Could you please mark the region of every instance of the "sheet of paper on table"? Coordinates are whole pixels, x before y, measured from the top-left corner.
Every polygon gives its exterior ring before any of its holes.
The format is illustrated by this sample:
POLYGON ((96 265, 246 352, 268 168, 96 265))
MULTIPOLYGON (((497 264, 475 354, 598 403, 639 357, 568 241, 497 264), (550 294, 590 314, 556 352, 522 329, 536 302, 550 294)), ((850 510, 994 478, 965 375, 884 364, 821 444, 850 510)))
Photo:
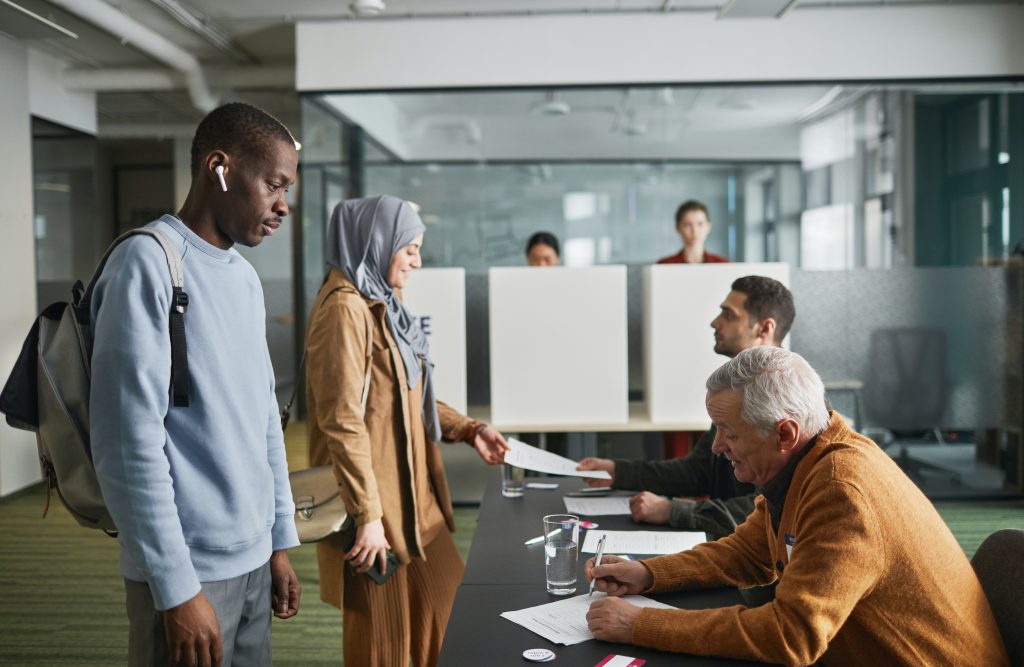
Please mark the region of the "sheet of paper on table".
POLYGON ((671 531, 621 531, 592 529, 587 531, 583 547, 583 553, 596 553, 601 536, 606 534, 605 553, 645 554, 658 555, 677 553, 706 542, 705 532, 671 531))
POLYGON ((612 479, 608 471, 577 471, 578 462, 532 446, 513 438, 508 438, 506 442, 510 449, 505 455, 504 462, 514 466, 548 474, 604 479, 612 479))
POLYGON ((630 515, 629 496, 611 496, 609 497, 594 497, 590 498, 570 497, 562 497, 568 513, 577 515, 588 516, 619 515, 630 515))
MULTIPOLYGON (((570 645, 581 643, 594 638, 587 625, 586 617, 591 601, 605 597, 604 593, 595 592, 591 598, 584 594, 533 607, 515 611, 503 612, 501 616, 528 629, 557 644, 570 645)), ((640 595, 622 596, 622 599, 638 607, 651 608, 673 608, 671 606, 640 595)))

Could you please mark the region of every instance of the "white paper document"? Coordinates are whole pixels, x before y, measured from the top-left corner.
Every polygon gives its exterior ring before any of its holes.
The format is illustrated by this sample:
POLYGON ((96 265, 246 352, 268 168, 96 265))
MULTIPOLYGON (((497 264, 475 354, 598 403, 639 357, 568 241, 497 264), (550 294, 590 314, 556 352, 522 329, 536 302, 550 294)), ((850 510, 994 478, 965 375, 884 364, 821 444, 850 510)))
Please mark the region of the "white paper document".
POLYGON ((605 497, 582 498, 578 497, 562 497, 568 513, 577 515, 588 516, 617 515, 630 515, 629 496, 611 496, 605 497))
MULTIPOLYGON (((587 625, 586 617, 591 601, 605 597, 604 593, 595 592, 591 598, 584 594, 549 603, 516 611, 503 612, 501 616, 528 629, 557 644, 570 645, 577 644, 594 638, 587 625)), ((637 607, 670 609, 674 607, 639 595, 630 595, 621 598, 637 607)))
POLYGON ((604 479, 612 479, 608 471, 577 471, 578 462, 537 448, 522 442, 514 438, 508 438, 506 442, 510 449, 505 455, 504 462, 517 467, 549 474, 604 479))
POLYGON ((706 542, 705 532, 669 531, 621 531, 592 529, 587 531, 583 547, 583 553, 596 553, 599 541, 603 535, 607 535, 605 546, 605 553, 615 553, 663 555, 680 552, 706 542))

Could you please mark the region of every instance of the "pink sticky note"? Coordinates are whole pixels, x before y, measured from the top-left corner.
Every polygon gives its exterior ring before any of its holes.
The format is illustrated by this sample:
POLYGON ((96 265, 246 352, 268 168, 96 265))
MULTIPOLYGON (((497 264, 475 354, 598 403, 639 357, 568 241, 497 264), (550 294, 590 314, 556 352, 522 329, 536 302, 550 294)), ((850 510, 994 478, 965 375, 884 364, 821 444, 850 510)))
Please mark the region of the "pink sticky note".
POLYGON ((640 667, 646 663, 646 660, 632 657, 614 654, 610 654, 594 667, 640 667))

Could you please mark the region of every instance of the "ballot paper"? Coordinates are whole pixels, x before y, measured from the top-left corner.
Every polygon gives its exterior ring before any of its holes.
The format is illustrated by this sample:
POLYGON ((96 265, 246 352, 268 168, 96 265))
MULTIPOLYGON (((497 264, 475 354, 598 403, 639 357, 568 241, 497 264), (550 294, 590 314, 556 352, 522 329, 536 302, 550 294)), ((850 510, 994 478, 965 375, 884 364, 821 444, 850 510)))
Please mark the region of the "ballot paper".
POLYGON ((601 479, 612 479, 608 471, 576 471, 579 462, 545 451, 522 442, 514 438, 508 438, 507 443, 510 449, 505 454, 504 463, 526 469, 549 474, 583 477, 601 479))
POLYGON ((620 531, 591 529, 587 531, 583 547, 583 553, 597 553, 599 540, 606 534, 605 553, 646 554, 657 555, 677 553, 691 548, 707 541, 704 532, 667 531, 620 531))
MULTIPOLYGON (((604 593, 596 592, 590 597, 584 594, 549 603, 516 611, 503 612, 501 616, 557 644, 570 645, 581 643, 594 638, 587 625, 586 617, 591 601, 605 597, 604 593)), ((620 598, 638 607, 648 608, 671 609, 671 606, 640 595, 630 595, 620 598)))
POLYGON ((591 497, 587 498, 575 497, 562 497, 568 513, 576 515, 587 516, 618 515, 630 515, 629 496, 610 496, 608 497, 591 497))

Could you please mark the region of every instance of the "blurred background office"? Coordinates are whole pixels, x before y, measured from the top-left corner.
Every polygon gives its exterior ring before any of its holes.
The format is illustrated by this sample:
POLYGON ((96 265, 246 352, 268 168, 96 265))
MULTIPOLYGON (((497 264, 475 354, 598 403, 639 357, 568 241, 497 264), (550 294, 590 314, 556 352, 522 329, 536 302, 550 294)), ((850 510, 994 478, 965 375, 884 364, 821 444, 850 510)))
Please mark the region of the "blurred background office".
MULTIPOLYGON (((241 99, 271 111, 293 130, 300 145, 300 173, 284 235, 243 253, 259 271, 267 298, 268 336, 282 400, 295 386, 307 312, 324 272, 324 237, 329 213, 342 198, 389 193, 415 202, 428 229, 423 265, 465 271, 467 403, 485 411, 491 401, 488 270, 523 265, 527 240, 539 229, 557 236, 560 263, 569 268, 627 265, 628 397, 636 407, 645 405, 642 268, 680 249, 674 214, 684 200, 703 201, 713 224, 704 249, 733 263, 786 262, 799 315, 789 341, 826 379, 833 404, 882 445, 932 498, 992 499, 1024 496, 1024 202, 1024 7, 1017 1, 897 0, 358 0, 352 2, 200 0, 13 0, 0 3, 0 227, 0 373, 5 379, 38 308, 66 296, 74 280, 86 279, 114 236, 179 207, 190 184, 189 147, 196 122, 218 102, 241 99)), ((33 437, 0 424, 0 498, 38 487, 39 473, 33 437)), ((597 432, 569 436, 569 452, 636 457, 657 454, 641 432, 597 432)), ((473 503, 482 482, 469 474, 452 483, 455 499, 473 503)))
MULTIPOLYGON (((262 276, 268 304, 268 333, 282 397, 293 387, 306 312, 323 272, 323 237, 329 210, 344 197, 390 193, 416 202, 431 233, 423 252, 425 266, 465 269, 467 321, 487 321, 487 268, 522 264, 526 240, 539 228, 558 236, 561 264, 572 267, 619 263, 629 266, 630 398, 643 401, 639 268, 680 248, 673 214, 684 199, 704 201, 713 224, 704 249, 734 262, 787 262, 800 314, 790 342, 832 383, 834 402, 886 445, 934 494, 1022 493, 1021 241, 1024 230, 1024 44, 1024 9, 1016 2, 843 2, 763 0, 557 0, 553 2, 359 1, 345 7, 309 0, 292 4, 286 17, 274 3, 155 0, 22 0, 0 10, 5 162, 5 284, 36 285, 6 293, 2 365, 7 367, 37 306, 62 298, 73 281, 86 277, 114 235, 178 207, 189 182, 188 149, 195 122, 218 100, 243 99, 280 116, 300 141, 301 179, 294 192, 291 238, 243 250, 262 276)), ((37 480, 31 440, 3 429, 0 451, 0 495, 37 480)), ((490 399, 488 336, 467 332, 468 403, 487 406, 490 399)), ((600 447, 640 446, 620 436, 600 439, 600 447)))

